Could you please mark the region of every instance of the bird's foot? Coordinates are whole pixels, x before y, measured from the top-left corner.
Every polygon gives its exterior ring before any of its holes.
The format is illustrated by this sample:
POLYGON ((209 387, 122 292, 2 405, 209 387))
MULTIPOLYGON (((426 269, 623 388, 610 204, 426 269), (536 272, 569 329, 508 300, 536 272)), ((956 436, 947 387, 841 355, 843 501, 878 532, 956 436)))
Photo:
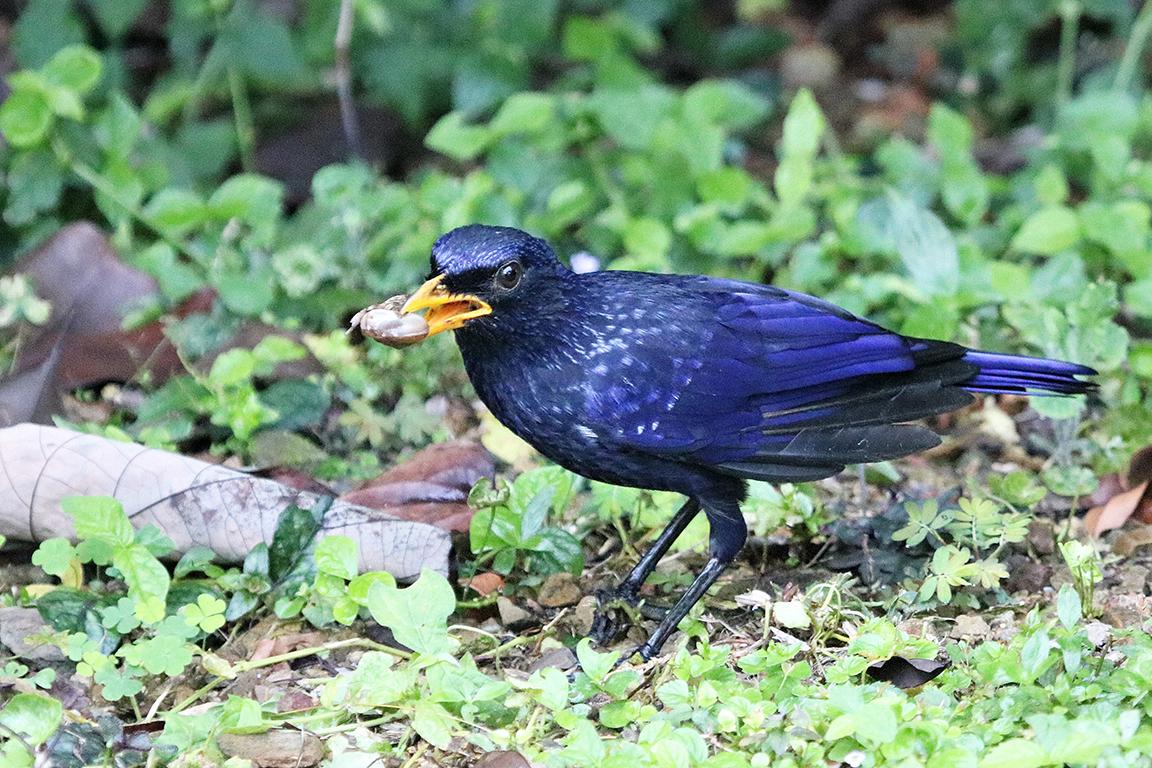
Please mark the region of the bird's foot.
POLYGON ((639 655, 641 664, 645 664, 657 655, 657 650, 653 648, 647 642, 640 646, 632 648, 629 652, 622 654, 613 666, 613 670, 617 669, 626 664, 630 663, 630 661, 639 655))
POLYGON ((599 646, 604 647, 609 645, 626 631, 628 626, 639 622, 641 618, 660 620, 667 611, 666 608, 652 605, 640 599, 636 591, 625 587, 610 590, 597 590, 596 595, 599 604, 589 634, 590 638, 599 646))

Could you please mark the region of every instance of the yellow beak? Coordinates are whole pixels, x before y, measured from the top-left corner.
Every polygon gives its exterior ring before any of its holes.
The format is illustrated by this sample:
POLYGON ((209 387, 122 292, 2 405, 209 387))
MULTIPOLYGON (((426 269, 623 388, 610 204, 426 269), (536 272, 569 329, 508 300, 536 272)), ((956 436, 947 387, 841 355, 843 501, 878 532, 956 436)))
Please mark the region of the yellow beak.
POLYGON ((411 295, 401 309, 401 314, 406 314, 426 309, 425 319, 429 328, 428 337, 441 332, 460 328, 470 320, 490 314, 492 310, 491 306, 480 298, 470 294, 452 294, 442 284, 445 275, 440 274, 426 281, 415 293, 411 295))

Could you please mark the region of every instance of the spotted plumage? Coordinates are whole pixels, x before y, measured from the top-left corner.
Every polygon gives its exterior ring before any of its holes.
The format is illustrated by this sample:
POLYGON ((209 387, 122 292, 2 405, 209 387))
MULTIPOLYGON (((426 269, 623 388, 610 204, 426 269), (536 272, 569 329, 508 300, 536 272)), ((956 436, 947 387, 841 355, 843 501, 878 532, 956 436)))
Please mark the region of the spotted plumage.
POLYGON ((619 594, 630 601, 667 546, 701 507, 711 526, 709 565, 641 650, 646 658, 656 652, 677 623, 742 547, 747 534, 739 508, 748 478, 779 482, 812 480, 836 474, 847 465, 898 457, 932 447, 939 439, 925 426, 907 423, 967 405, 973 393, 1079 394, 1093 386, 1076 377, 1094 374, 1090 368, 1059 361, 973 351, 952 343, 904 337, 813 297, 764 285, 715 278, 612 271, 576 274, 561 264, 547 243, 515 229, 474 225, 454 230, 437 240, 430 259, 439 305, 483 307, 455 332, 466 368, 479 397, 503 423, 550 459, 584 476, 614 484, 680 492, 690 499, 654 548, 623 583, 619 594))

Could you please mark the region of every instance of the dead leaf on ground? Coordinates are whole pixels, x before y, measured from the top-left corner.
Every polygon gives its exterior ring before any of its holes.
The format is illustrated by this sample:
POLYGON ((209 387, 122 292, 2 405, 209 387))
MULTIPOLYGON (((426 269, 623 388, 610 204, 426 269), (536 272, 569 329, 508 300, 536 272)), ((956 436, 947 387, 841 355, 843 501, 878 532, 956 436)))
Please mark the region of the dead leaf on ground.
POLYGON ((1132 518, 1141 505, 1149 485, 1148 481, 1115 495, 1102 506, 1093 507, 1086 515, 1084 521, 1085 529, 1090 536, 1098 537, 1104 532, 1119 528, 1132 518))
MULTIPOLYGON (((1112 542, 1112 550, 1114 554, 1127 558, 1134 554, 1138 549, 1152 544, 1152 526, 1146 525, 1140 525, 1125 530, 1119 533, 1112 542)), ((1146 576, 1145 567, 1141 564, 1136 567, 1146 576)))
POLYGON ((495 751, 484 754, 475 764, 475 768, 531 768, 531 765, 525 757, 518 752, 512 751, 495 751))
POLYGON ((886 660, 872 664, 867 668, 866 673, 871 679, 888 682, 901 689, 916 688, 932 680, 948 668, 949 664, 932 659, 907 659, 903 657, 894 656, 886 660))
POLYGON ((1084 526, 1089 536, 1098 537, 1105 532, 1121 527, 1130 519, 1145 523, 1152 523, 1152 494, 1148 491, 1152 482, 1152 446, 1147 446, 1133 454, 1127 473, 1123 476, 1109 475, 1101 479, 1100 486, 1093 498, 1096 503, 1085 515, 1084 526))
POLYGON ((420 451, 411 458, 341 497, 343 501, 385 511, 402 519, 425 523, 449 530, 462 532, 468 530, 472 512, 467 503, 468 492, 480 477, 492 477, 495 471, 493 458, 482 446, 466 441, 434 445, 420 451))
POLYGON ((278 656, 302 648, 318 646, 324 643, 329 637, 317 632, 305 632, 301 633, 289 633, 260 639, 256 644, 248 660, 253 661, 262 660, 274 656, 278 656))
POLYGON ((318 764, 324 757, 326 750, 320 738, 308 731, 296 728, 276 728, 257 734, 222 733, 217 738, 217 745, 225 755, 249 760, 260 768, 307 768, 318 764))
MULTIPOLYGON (((36 329, 22 346, 13 370, 0 384, 0 427, 26 422, 48 423, 52 414, 58 412, 60 395, 73 389, 106 382, 131 381, 146 370, 157 384, 186 369, 158 320, 128 331, 123 328, 125 313, 138 306, 156 301, 160 293, 152 276, 123 262, 103 231, 88 221, 68 224, 9 270, 29 277, 38 295, 51 304, 51 314, 45 326, 36 329)), ((249 322, 221 349, 250 348, 269 334, 285 335, 283 331, 267 325, 249 322)), ((215 300, 215 291, 206 288, 186 299, 172 314, 180 318, 209 311, 215 300)), ((317 361, 310 355, 277 367, 276 377, 301 376, 321 370, 317 361)), ((215 354, 202 359, 203 366, 210 366, 215 354)))
POLYGON ((464 580, 463 585, 482 596, 486 596, 502 589, 505 583, 503 578, 500 575, 493 572, 483 572, 477 574, 469 579, 464 580))
POLYGON ((8 414, 0 414, 1 423, 11 424, 21 419, 46 417, 33 405, 40 400, 83 385, 105 381, 126 381, 146 367, 161 380, 183 367, 157 322, 131 332, 121 329, 125 311, 158 295, 157 285, 151 277, 121 261, 102 231, 89 222, 77 222, 63 228, 10 270, 28 276, 39 296, 51 303, 51 317, 22 348, 11 377, 0 388, 8 414), (29 391, 28 386, 38 378, 39 391, 29 391), (14 407, 12 401, 22 392, 21 407, 14 407))
MULTIPOLYGON (((195 546, 209 546, 224 562, 239 562, 258 543, 271 541, 281 512, 290 505, 310 509, 323 497, 245 473, 141 445, 49 427, 25 424, 0 429, 0 471, 8 481, 0 486, 0 534, 14 540, 41 541, 53 537, 74 538, 73 518, 62 511, 59 501, 72 495, 116 496, 135 526, 154 524, 175 542, 177 555, 195 546)), ((451 537, 443 529, 337 499, 325 514, 319 536, 346 535, 359 543, 361 571, 385 570, 402 580, 414 578, 426 567, 447 574, 451 537)))

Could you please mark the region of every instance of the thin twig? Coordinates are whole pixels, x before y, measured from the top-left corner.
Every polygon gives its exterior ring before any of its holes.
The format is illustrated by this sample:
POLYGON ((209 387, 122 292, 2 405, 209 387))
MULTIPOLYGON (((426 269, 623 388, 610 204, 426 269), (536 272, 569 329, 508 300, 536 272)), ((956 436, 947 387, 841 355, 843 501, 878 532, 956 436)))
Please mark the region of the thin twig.
POLYGON ((363 159, 364 155, 356 109, 352 94, 349 51, 354 19, 354 0, 341 0, 339 18, 334 42, 335 54, 335 75, 342 125, 350 154, 356 158, 363 159))
POLYGON ((1061 27, 1060 46, 1058 64, 1058 75, 1057 98, 1060 104, 1066 103, 1071 97, 1075 70, 1076 48, 1079 32, 1079 23, 1082 12, 1082 7, 1079 0, 1066 0, 1060 5, 1061 27))
POLYGON ((1152 3, 1145 3, 1141 9, 1132 27, 1126 47, 1114 81, 1114 89, 1118 91, 1127 91, 1131 88, 1134 77, 1150 33, 1152 33, 1152 3))

